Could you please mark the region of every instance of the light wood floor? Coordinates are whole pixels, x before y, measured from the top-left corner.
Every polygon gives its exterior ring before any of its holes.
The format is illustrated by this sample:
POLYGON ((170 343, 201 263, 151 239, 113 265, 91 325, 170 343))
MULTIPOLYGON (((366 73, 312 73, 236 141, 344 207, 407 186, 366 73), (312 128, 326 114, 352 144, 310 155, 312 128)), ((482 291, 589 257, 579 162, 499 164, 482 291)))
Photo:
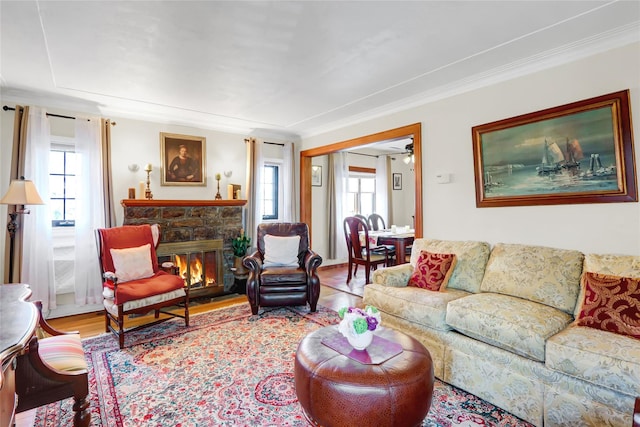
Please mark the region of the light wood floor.
MULTIPOLYGON (((330 266, 325 268, 321 268, 318 273, 321 283, 321 290, 319 304, 336 311, 345 306, 360 306, 363 302, 361 297, 364 287, 364 273, 358 272, 358 276, 353 279, 350 285, 346 285, 347 270, 346 266, 330 266)), ((88 338, 105 333, 104 315, 102 311, 98 312, 70 316, 47 320, 53 327, 65 331, 79 331, 82 338, 88 338)), ((226 307, 246 301, 246 295, 233 294, 208 300, 197 300, 189 306, 190 316, 212 310, 226 307)), ((153 321, 153 314, 125 320, 125 328, 132 327, 153 321)))

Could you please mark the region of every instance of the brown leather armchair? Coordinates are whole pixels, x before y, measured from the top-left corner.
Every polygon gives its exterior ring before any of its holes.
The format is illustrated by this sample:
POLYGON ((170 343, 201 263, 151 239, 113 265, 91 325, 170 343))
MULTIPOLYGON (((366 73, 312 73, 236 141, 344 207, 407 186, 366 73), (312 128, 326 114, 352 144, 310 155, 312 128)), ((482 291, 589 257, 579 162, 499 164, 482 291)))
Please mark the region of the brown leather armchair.
MULTIPOLYGON (((252 254, 244 258, 243 263, 249 271, 249 276, 247 280, 247 295, 253 314, 257 314, 260 306, 264 307, 302 305, 309 304, 311 312, 315 312, 320 292, 320 281, 316 271, 323 259, 309 248, 309 233, 307 223, 267 223, 258 225, 257 232, 257 250, 252 254), (300 236, 296 261, 290 265, 274 265, 265 261, 265 238, 268 236, 286 237, 300 236)), ((270 253, 266 257, 270 259, 270 253)))

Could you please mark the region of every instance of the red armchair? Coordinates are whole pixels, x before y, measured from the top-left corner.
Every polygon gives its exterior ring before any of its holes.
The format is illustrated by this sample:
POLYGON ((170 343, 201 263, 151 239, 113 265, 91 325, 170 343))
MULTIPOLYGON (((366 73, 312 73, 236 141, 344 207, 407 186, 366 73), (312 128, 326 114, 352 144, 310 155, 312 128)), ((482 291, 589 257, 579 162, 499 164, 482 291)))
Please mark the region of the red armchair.
POLYGON ((184 318, 185 326, 189 326, 189 291, 182 278, 174 274, 170 274, 159 267, 156 252, 160 234, 158 225, 138 225, 117 227, 97 230, 99 256, 104 282, 105 327, 107 332, 112 331, 118 339, 119 347, 123 349, 125 332, 156 324, 174 317, 184 318), (125 330, 125 316, 131 314, 144 314, 151 311, 155 312, 156 321, 125 330), (184 306, 184 314, 161 310, 171 306, 184 306), (160 319, 160 312, 169 316, 160 319), (112 326, 112 321, 116 327, 112 326))

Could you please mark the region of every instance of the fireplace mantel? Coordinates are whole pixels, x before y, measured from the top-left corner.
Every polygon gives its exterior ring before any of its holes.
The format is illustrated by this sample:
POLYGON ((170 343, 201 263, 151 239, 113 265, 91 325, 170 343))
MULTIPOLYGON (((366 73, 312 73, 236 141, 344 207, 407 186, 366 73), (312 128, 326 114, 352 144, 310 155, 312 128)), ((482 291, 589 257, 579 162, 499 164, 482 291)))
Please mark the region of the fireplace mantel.
POLYGON ((186 206, 193 207, 210 207, 245 206, 247 202, 246 200, 233 199, 229 200, 173 200, 151 199, 121 199, 121 205, 126 208, 127 207, 182 207, 186 206))

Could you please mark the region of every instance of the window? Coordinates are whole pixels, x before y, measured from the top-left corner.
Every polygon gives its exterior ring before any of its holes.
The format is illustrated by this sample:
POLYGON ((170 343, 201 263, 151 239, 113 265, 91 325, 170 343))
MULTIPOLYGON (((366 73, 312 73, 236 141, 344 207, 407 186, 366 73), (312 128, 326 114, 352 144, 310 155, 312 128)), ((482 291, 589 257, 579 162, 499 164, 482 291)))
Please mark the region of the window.
POLYGON ((348 178, 347 199, 347 205, 348 215, 360 214, 367 216, 374 212, 375 212, 375 174, 363 173, 350 173, 348 178))
POLYGON ((76 169, 77 165, 76 161, 77 159, 73 147, 53 146, 50 152, 50 164, 49 185, 50 207, 53 227, 71 226, 75 225, 76 169))
POLYGON ((279 204, 279 181, 280 167, 278 164, 265 162, 263 177, 263 198, 262 202, 263 210, 263 220, 278 220, 279 204))

